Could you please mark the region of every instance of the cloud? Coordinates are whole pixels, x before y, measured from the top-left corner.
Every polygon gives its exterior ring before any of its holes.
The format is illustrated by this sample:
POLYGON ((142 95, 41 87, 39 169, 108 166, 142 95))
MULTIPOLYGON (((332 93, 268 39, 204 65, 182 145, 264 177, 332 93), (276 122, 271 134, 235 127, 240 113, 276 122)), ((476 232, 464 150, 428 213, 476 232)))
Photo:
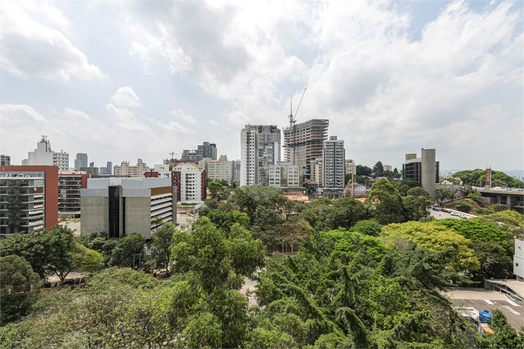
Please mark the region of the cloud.
POLYGON ((115 95, 110 98, 110 101, 120 106, 127 107, 140 107, 139 99, 134 90, 130 86, 126 86, 118 89, 115 95))
POLYGON ((183 126, 176 122, 172 121, 166 124, 154 119, 150 118, 150 122, 158 126, 164 130, 170 132, 181 134, 190 134, 195 133, 194 131, 188 128, 183 126))
POLYGON ((48 123, 46 119, 39 113, 37 112, 31 107, 27 105, 1 104, 0 107, 0 119, 2 122, 2 124, 11 124, 23 122, 30 123, 44 124, 48 123))
POLYGON ((65 108, 64 110, 64 114, 68 116, 69 118, 77 120, 91 121, 91 119, 89 116, 89 115, 82 111, 68 108, 65 108))
POLYGON ((219 124, 217 121, 213 120, 209 120, 208 123, 215 126, 218 126, 219 124))
POLYGON ((191 115, 187 114, 184 113, 184 111, 179 109, 180 110, 175 110, 171 111, 171 114, 175 117, 182 120, 183 121, 188 124, 195 125, 197 124, 197 120, 191 115))
POLYGON ((29 77, 35 76, 49 80, 57 80, 65 82, 69 82, 72 76, 84 80, 103 79, 105 76, 99 67, 89 63, 87 58, 59 29, 63 30, 69 27, 69 22, 58 9, 48 3, 34 3, 30 1, 8 1, 2 3, 2 11, 0 11, 0 46, 2 53, 0 57, 0 66, 16 76, 29 77), (40 20, 34 20, 35 16, 40 20))

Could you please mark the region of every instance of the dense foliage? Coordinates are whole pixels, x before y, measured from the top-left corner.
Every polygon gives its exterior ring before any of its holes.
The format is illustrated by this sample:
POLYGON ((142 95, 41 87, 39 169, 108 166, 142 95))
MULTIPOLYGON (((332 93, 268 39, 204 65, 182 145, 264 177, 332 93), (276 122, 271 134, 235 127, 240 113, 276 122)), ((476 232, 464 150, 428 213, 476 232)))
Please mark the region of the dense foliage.
MULTIPOLYGON (((486 178, 485 177, 486 170, 478 169, 473 170, 466 170, 455 173, 453 176, 461 179, 465 183, 463 184, 468 184, 484 186, 486 178)), ((491 170, 492 180, 492 184, 494 187, 499 186, 505 186, 515 188, 522 187, 524 183, 508 175, 503 172, 491 170)))

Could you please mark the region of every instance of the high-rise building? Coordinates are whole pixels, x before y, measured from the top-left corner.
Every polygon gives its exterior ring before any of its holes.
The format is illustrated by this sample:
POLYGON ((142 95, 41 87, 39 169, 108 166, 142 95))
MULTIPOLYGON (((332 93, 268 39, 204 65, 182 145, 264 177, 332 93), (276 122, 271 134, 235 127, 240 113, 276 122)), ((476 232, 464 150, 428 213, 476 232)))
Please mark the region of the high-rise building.
POLYGON ((240 186, 257 184, 268 185, 266 172, 269 165, 275 165, 280 161, 281 135, 280 129, 275 125, 246 125, 241 132, 241 165, 240 186))
POLYGON ((33 166, 26 165, 22 166, 3 166, 0 170, 0 235, 21 232, 35 232, 50 228, 58 223, 58 202, 59 198, 58 187, 58 168, 55 166, 33 166))
POLYGON ((28 152, 28 158, 23 161, 23 165, 31 165, 29 166, 39 165, 58 166, 60 171, 69 171, 69 154, 65 152, 56 152, 52 151, 50 143, 46 136, 42 136, 42 138, 38 144, 36 149, 32 152, 28 152))
POLYGON ((298 124, 284 129, 284 139, 285 161, 293 164, 300 165, 305 167, 305 179, 309 181, 315 180, 312 177, 312 172, 310 164, 312 160, 322 157, 323 147, 323 143, 327 138, 327 131, 329 123, 329 119, 314 119, 298 124))
POLYGON ((139 164, 143 163, 143 159, 142 158, 138 158, 137 163, 138 164, 139 164))
POLYGON ((70 173, 64 173, 60 172, 58 176, 58 188, 59 192, 58 205, 58 211, 60 216, 64 216, 67 218, 80 218, 81 210, 81 194, 80 190, 87 188, 87 181, 90 175, 86 173, 78 173, 74 172, 70 173))
POLYGON ((94 233, 108 233, 108 237, 121 237, 127 234, 137 233, 151 240, 155 230, 163 223, 168 222, 176 223, 176 189, 172 186, 169 178, 97 178, 88 180, 87 189, 81 189, 81 213, 82 217, 81 234, 86 235, 94 233))
POLYGON ((94 162, 90 162, 89 167, 91 167, 91 168, 95 167, 94 164, 94 162))
POLYGON ((178 202, 191 201, 204 201, 207 196, 207 176, 206 171, 202 170, 199 166, 193 163, 181 163, 174 167, 171 173, 172 185, 177 187, 178 202))
POLYGON ((268 169, 266 173, 268 179, 267 181, 269 186, 277 188, 297 188, 302 187, 303 167, 299 165, 293 165, 286 163, 281 163, 277 165, 268 165, 268 169))
POLYGON ((425 189, 433 198, 435 191, 436 183, 439 183, 439 163, 436 159, 436 149, 426 149, 422 148, 421 153, 421 157, 417 159, 417 154, 413 153, 407 154, 405 156, 405 162, 402 168, 402 178, 416 181, 420 183, 423 189, 425 189))
POLYGON ((207 142, 203 142, 203 144, 202 145, 198 145, 198 152, 202 157, 203 158, 210 158, 213 160, 217 160, 217 151, 216 144, 207 142))
POLYGON ((181 158, 182 161, 191 162, 197 163, 203 159, 203 156, 197 151, 199 150, 183 150, 181 158))
POLYGON ((319 186, 317 187, 322 187, 323 184, 322 179, 323 179, 322 172, 323 174, 322 158, 316 158, 318 159, 311 160, 310 165, 311 173, 310 175, 311 179, 310 181, 315 183, 319 186))
POLYGON ((151 168, 147 167, 147 164, 143 162, 139 163, 135 166, 131 166, 130 167, 129 162, 124 161, 119 165, 115 166, 115 171, 114 175, 117 176, 124 176, 133 177, 144 178, 144 173, 150 171, 150 169, 151 168))
POLYGON ((345 162, 345 173, 348 174, 352 174, 356 175, 356 164, 353 159, 346 159, 345 162))
POLYGON ((107 164, 107 173, 108 175, 112 175, 113 173, 113 166, 111 161, 108 161, 107 164))
POLYGON ((76 158, 74 162, 74 166, 76 171, 79 171, 81 167, 88 167, 88 155, 85 153, 77 153, 76 156, 76 158))
POLYGON ((0 154, 0 165, 3 166, 9 166, 10 164, 10 157, 11 156, 2 154, 1 156, 0 154))
POLYGON ((206 171, 207 177, 211 180, 224 180, 230 183, 232 179, 231 166, 230 162, 228 160, 226 155, 221 155, 219 160, 212 160, 208 158, 203 159, 199 162, 199 166, 206 171))
POLYGON ((322 183, 323 188, 330 189, 337 189, 342 190, 344 189, 345 173, 345 157, 344 140, 337 140, 337 136, 333 136, 323 142, 322 175, 323 176, 322 183))

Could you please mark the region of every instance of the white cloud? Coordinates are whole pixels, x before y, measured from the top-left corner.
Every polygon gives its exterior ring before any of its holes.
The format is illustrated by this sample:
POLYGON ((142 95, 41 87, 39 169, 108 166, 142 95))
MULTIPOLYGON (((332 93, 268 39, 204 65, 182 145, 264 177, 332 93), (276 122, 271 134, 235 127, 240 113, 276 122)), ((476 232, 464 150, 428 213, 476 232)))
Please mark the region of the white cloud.
POLYGON ((218 126, 219 124, 217 121, 213 120, 209 120, 208 123, 215 126, 218 126))
MULTIPOLYGON (((2 121, 1 125, 7 124, 11 124, 23 122, 31 124, 45 124, 49 122, 45 119, 42 115, 36 111, 31 107, 27 105, 1 104, 0 107, 0 120, 2 121)), ((1 129, 4 129, 3 125, 1 129)))
POLYGON ((118 89, 115 95, 110 98, 110 101, 120 106, 127 107, 140 107, 139 99, 134 90, 130 86, 126 86, 118 89))
POLYGON ((34 76, 50 80, 57 80, 69 82, 72 76, 83 80, 100 79, 105 77, 98 66, 89 63, 87 58, 59 29, 64 30, 69 26, 69 22, 57 8, 47 3, 34 3, 30 1, 8 1, 2 3, 2 11, 0 11, 0 45, 2 53, 0 57, 0 65, 9 72, 17 76, 26 77, 34 76))
POLYGON ((77 120, 91 121, 91 119, 89 116, 89 115, 82 111, 68 108, 65 108, 64 110, 64 114, 68 116, 69 118, 77 120))
POLYGON ((183 126, 176 122, 172 121, 166 124, 154 119, 150 118, 150 122, 158 126, 164 130, 169 132, 181 134, 191 134, 196 132, 184 126, 183 126))
POLYGON ((171 114, 175 117, 182 120, 183 121, 187 124, 195 125, 197 124, 197 120, 191 115, 187 114, 182 110, 178 109, 179 110, 175 110, 171 111, 171 114))

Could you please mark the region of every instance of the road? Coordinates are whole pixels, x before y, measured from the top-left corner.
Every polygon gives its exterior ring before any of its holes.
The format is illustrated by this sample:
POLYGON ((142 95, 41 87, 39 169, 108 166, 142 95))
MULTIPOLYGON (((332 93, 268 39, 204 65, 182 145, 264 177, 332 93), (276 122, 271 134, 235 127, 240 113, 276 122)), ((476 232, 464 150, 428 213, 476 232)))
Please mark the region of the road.
MULTIPOLYGON (((452 214, 441 211, 436 211, 432 209, 429 209, 430 215, 431 216, 436 218, 437 219, 444 219, 448 218, 461 219, 460 217, 451 215, 452 214)), ((458 214, 464 215, 467 217, 475 217, 477 216, 473 215, 455 210, 454 211, 460 213, 458 214)))

